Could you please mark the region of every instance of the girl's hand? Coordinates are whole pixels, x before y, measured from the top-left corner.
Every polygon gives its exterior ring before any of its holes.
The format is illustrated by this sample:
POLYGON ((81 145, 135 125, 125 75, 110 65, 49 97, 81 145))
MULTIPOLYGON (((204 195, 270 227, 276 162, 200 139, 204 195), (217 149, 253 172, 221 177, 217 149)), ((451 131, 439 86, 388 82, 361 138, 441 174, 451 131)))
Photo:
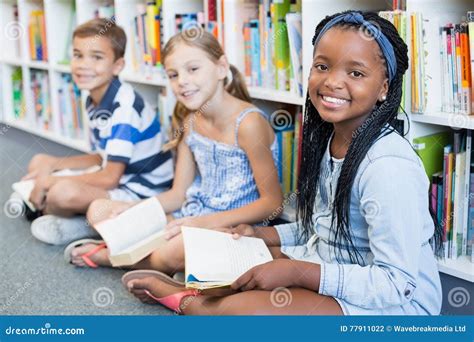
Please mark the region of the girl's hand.
POLYGON ((181 233, 181 226, 189 226, 199 228, 211 228, 211 226, 214 223, 205 216, 199 216, 195 217, 186 217, 174 220, 168 223, 165 228, 166 230, 165 239, 169 240, 181 233))
POLYGON ((246 224, 241 224, 237 226, 230 228, 230 232, 232 235, 233 239, 238 239, 242 236, 250 237, 254 237, 256 236, 256 232, 254 227, 250 225, 246 224))
POLYGON ((288 259, 278 259, 256 266, 251 269, 238 278, 230 287, 234 290, 248 291, 251 290, 272 290, 279 287, 290 287, 296 285, 294 281, 295 279, 295 272, 296 268, 293 261, 288 259))

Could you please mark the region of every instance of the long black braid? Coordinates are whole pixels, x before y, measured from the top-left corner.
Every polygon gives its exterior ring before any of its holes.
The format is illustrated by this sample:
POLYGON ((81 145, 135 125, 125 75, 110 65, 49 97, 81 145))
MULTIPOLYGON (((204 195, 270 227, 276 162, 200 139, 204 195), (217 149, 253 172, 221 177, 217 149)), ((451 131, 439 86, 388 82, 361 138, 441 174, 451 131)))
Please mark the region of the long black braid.
MULTIPOLYGON (((396 29, 390 22, 371 12, 359 12, 366 20, 377 26, 392 44, 397 62, 397 70, 389 86, 386 101, 376 104, 372 112, 356 131, 351 142, 344 160, 338 181, 333 209, 331 233, 334 237, 334 242, 338 245, 345 246, 351 262, 362 264, 362 257, 353 244, 349 222, 349 215, 351 191, 356 174, 360 164, 375 141, 381 137, 394 131, 393 127, 398 114, 402 95, 403 76, 408 67, 407 46, 400 37, 396 29)), ((297 220, 302 226, 303 237, 306 241, 314 232, 313 213, 321 168, 321 162, 334 129, 332 124, 324 121, 310 100, 309 93, 307 93, 306 102, 306 109, 303 124, 302 155, 298 185, 297 210, 297 220)), ((353 10, 328 16, 316 26, 313 44, 326 23, 335 17, 353 10)), ((442 231, 439 225, 435 225, 435 245, 437 250, 442 247, 442 231)), ((333 27, 347 29, 360 29, 359 24, 340 22, 333 27)), ((337 261, 342 258, 342 250, 335 248, 337 261)), ((384 56, 380 53, 381 58, 385 62, 384 56)))

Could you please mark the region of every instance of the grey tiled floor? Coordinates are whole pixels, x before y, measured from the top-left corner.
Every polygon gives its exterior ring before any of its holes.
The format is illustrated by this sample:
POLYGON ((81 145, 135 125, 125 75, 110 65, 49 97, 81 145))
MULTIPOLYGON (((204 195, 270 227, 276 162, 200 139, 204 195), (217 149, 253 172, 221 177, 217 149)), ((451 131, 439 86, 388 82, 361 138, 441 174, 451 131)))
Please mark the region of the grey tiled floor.
POLYGON ((50 153, 58 155, 68 155, 76 152, 20 131, 1 125, 0 136, 0 304, 0 315, 64 315, 167 315, 171 312, 157 305, 145 305, 140 303, 123 288, 120 279, 124 271, 112 269, 85 269, 73 267, 63 260, 63 247, 46 245, 34 239, 30 233, 29 224, 23 217, 8 217, 4 206, 11 192, 11 184, 25 174, 28 162, 35 153, 50 153))

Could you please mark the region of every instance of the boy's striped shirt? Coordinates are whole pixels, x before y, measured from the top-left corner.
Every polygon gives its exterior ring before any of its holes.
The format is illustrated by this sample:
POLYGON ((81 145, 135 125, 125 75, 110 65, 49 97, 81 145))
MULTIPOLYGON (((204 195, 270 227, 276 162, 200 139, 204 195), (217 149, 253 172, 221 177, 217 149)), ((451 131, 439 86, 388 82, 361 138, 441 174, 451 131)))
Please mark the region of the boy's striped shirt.
POLYGON ((96 151, 102 155, 104 161, 122 162, 127 165, 118 186, 125 187, 132 191, 142 198, 151 197, 171 186, 173 177, 173 164, 171 151, 163 152, 162 149, 165 139, 155 112, 151 106, 145 102, 141 96, 135 92, 129 84, 122 84, 116 77, 110 84, 100 104, 95 108, 89 96, 86 103, 89 118, 91 146, 93 151, 96 151))

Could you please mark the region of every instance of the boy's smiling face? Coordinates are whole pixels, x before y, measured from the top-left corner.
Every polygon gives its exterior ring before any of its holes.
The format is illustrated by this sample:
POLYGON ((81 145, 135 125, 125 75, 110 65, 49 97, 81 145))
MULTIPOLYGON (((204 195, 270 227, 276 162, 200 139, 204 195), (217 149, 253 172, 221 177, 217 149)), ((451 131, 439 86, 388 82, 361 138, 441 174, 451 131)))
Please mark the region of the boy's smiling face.
POLYGON ((311 101, 318 111, 323 120, 353 130, 360 126, 369 115, 377 101, 383 101, 388 91, 388 80, 386 76, 386 68, 381 56, 381 50, 375 40, 370 40, 356 29, 335 27, 328 30, 321 38, 314 51, 313 62, 309 79, 308 88, 311 101))
POLYGON ((113 77, 117 76, 124 67, 124 58, 115 59, 115 57, 110 40, 104 37, 90 37, 75 37, 73 41, 73 57, 71 63, 71 68, 73 80, 81 90, 89 90, 93 102, 97 105, 100 101, 105 93, 113 77))

